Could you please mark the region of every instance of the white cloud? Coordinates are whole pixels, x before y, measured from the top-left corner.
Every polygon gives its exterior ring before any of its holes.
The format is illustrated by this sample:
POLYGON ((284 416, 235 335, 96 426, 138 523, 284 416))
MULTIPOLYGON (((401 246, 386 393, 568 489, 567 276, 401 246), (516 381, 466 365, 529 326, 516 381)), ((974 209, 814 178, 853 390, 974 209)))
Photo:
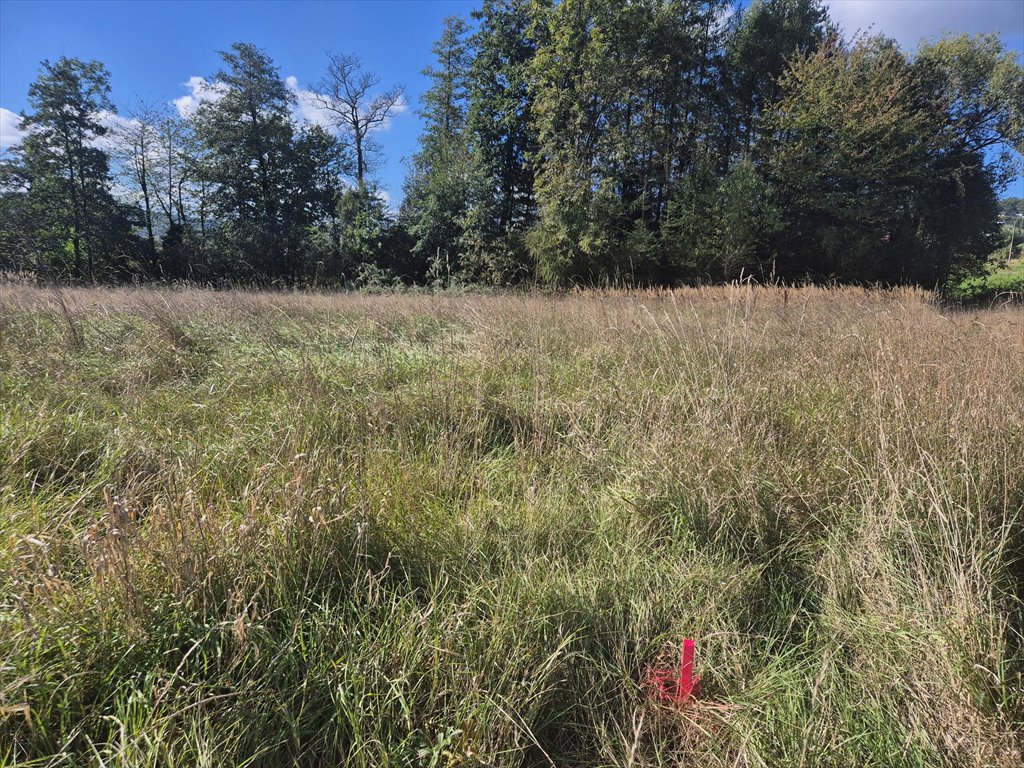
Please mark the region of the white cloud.
POLYGON ((296 103, 293 113, 293 118, 296 122, 318 125, 329 130, 333 125, 330 114, 317 103, 318 94, 313 91, 300 89, 298 78, 293 75, 286 78, 285 82, 291 92, 295 95, 296 103))
POLYGON ((407 110, 408 106, 404 93, 402 93, 395 104, 391 108, 389 116, 381 123, 374 128, 374 131, 381 131, 389 129, 393 118, 403 113, 407 110))
MULTIPOLYGON (((285 78, 285 82, 296 98, 296 105, 292 115, 297 123, 308 123, 318 125, 328 129, 335 129, 335 124, 330 113, 321 106, 325 98, 316 92, 302 89, 299 85, 298 78, 293 75, 285 78)), ((405 112, 408 107, 403 94, 391 109, 389 117, 374 127, 371 132, 387 130, 391 127, 391 118, 405 112)))
POLYGON ((26 131, 22 130, 21 125, 22 121, 20 115, 8 109, 0 107, 0 150, 6 149, 19 143, 26 136, 26 131))
POLYGON ((191 117, 197 112, 201 103, 206 102, 214 102, 222 98, 227 89, 226 85, 220 82, 209 83, 204 77, 192 76, 183 85, 191 92, 172 101, 180 117, 191 117))
POLYGON ((119 137, 129 130, 139 125, 139 121, 134 118, 126 118, 109 111, 100 111, 94 115, 97 122, 108 130, 105 135, 96 137, 89 143, 93 146, 109 152, 113 150, 117 145, 119 137))
POLYGON ((982 33, 1001 33, 1005 38, 1015 38, 1018 42, 1024 35, 1024 2, 1018 0, 868 0, 826 0, 832 19, 850 35, 859 32, 880 33, 895 38, 904 49, 914 49, 923 39, 936 37, 945 32, 977 34, 982 33))

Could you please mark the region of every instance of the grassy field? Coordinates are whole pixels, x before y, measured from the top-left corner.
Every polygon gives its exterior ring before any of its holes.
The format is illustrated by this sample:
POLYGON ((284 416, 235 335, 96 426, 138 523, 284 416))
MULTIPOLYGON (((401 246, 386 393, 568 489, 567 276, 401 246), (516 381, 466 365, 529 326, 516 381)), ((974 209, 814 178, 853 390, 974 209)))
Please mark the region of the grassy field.
POLYGON ((946 310, 922 292, 724 287, 665 293, 584 293, 562 296, 332 295, 85 289, 62 292, 0 285, 0 764, 59 766, 1020 766, 1024 736, 1024 308, 946 310), (695 637, 702 692, 682 709, 655 701, 645 681, 649 664, 672 657, 684 636, 695 637))
POLYGON ((992 270, 991 274, 978 278, 969 278, 958 285, 951 293, 955 298, 971 301, 998 301, 1004 298, 1009 294, 1024 295, 1024 258, 1009 261, 1001 260, 992 270))

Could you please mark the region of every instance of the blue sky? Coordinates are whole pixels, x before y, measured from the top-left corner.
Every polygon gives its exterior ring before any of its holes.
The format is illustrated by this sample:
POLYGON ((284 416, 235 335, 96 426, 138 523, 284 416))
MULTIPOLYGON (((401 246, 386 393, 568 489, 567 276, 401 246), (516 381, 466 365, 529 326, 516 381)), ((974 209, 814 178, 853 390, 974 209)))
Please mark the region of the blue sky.
MULTIPOLYGON (((221 65, 217 53, 236 41, 249 41, 266 50, 299 90, 310 87, 323 73, 326 50, 361 56, 366 67, 379 75, 383 86, 402 84, 406 89, 408 106, 379 136, 386 157, 379 178, 393 201, 400 199, 405 167, 402 161, 414 152, 421 126, 415 111, 428 82, 419 72, 432 61, 430 48, 440 31, 442 19, 451 14, 466 15, 479 4, 473 0, 349 0, 345 2, 248 2, 151 0, 143 3, 120 0, 0 0, 0 109, 0 148, 16 138, 16 113, 26 108, 26 91, 37 74, 40 60, 66 55, 103 61, 111 73, 114 100, 122 109, 137 100, 168 103, 189 95, 189 79, 211 76, 221 65)), ((904 47, 913 48, 920 39, 943 32, 999 32, 1009 47, 1024 52, 1024 0, 828 0, 834 18, 848 31, 869 30, 894 36, 904 47)), ((1024 179, 1019 179, 1007 193, 1024 197, 1024 179)))

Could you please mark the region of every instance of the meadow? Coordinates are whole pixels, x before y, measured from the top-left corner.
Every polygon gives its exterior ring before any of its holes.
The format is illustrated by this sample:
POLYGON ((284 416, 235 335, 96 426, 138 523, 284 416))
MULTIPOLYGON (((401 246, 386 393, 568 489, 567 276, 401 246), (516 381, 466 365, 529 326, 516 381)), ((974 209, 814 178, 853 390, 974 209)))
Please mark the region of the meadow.
POLYGON ((1024 258, 1018 258, 1008 261, 998 259, 989 274, 980 277, 968 278, 952 288, 950 292, 953 297, 969 302, 990 303, 997 301, 1011 299, 1024 295, 1024 258))
POLYGON ((1024 307, 953 308, 924 291, 726 286, 664 292, 468 295, 454 293, 393 295, 86 288, 62 290, 0 284, 0 764, 31 766, 702 766, 1020 766, 1024 748, 1024 307), (659 701, 646 681, 652 664, 672 661, 684 636, 695 639, 701 693, 681 706, 659 701))

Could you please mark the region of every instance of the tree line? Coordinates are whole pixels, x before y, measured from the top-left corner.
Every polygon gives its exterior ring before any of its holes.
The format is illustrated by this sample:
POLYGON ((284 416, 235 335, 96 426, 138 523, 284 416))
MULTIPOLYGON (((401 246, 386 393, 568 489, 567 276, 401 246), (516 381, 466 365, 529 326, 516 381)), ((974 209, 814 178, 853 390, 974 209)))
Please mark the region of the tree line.
POLYGON ((301 286, 380 283, 603 284, 667 285, 740 279, 937 285, 982 271, 1001 241, 999 193, 1020 171, 1024 145, 1024 66, 995 36, 947 36, 907 54, 884 35, 841 36, 820 0, 759 0, 737 11, 728 0, 486 0, 469 18, 446 18, 419 108, 424 127, 397 212, 388 206, 378 188, 379 131, 405 104, 401 87, 386 87, 354 57, 328 53, 323 79, 300 97, 264 51, 244 42, 221 54, 223 67, 205 81, 191 114, 138 105, 115 120, 109 74, 101 63, 68 58, 43 62, 23 116, 24 138, 0 164, 0 268, 61 280, 180 280, 301 286), (296 118, 299 97, 318 109, 318 121, 296 118))

